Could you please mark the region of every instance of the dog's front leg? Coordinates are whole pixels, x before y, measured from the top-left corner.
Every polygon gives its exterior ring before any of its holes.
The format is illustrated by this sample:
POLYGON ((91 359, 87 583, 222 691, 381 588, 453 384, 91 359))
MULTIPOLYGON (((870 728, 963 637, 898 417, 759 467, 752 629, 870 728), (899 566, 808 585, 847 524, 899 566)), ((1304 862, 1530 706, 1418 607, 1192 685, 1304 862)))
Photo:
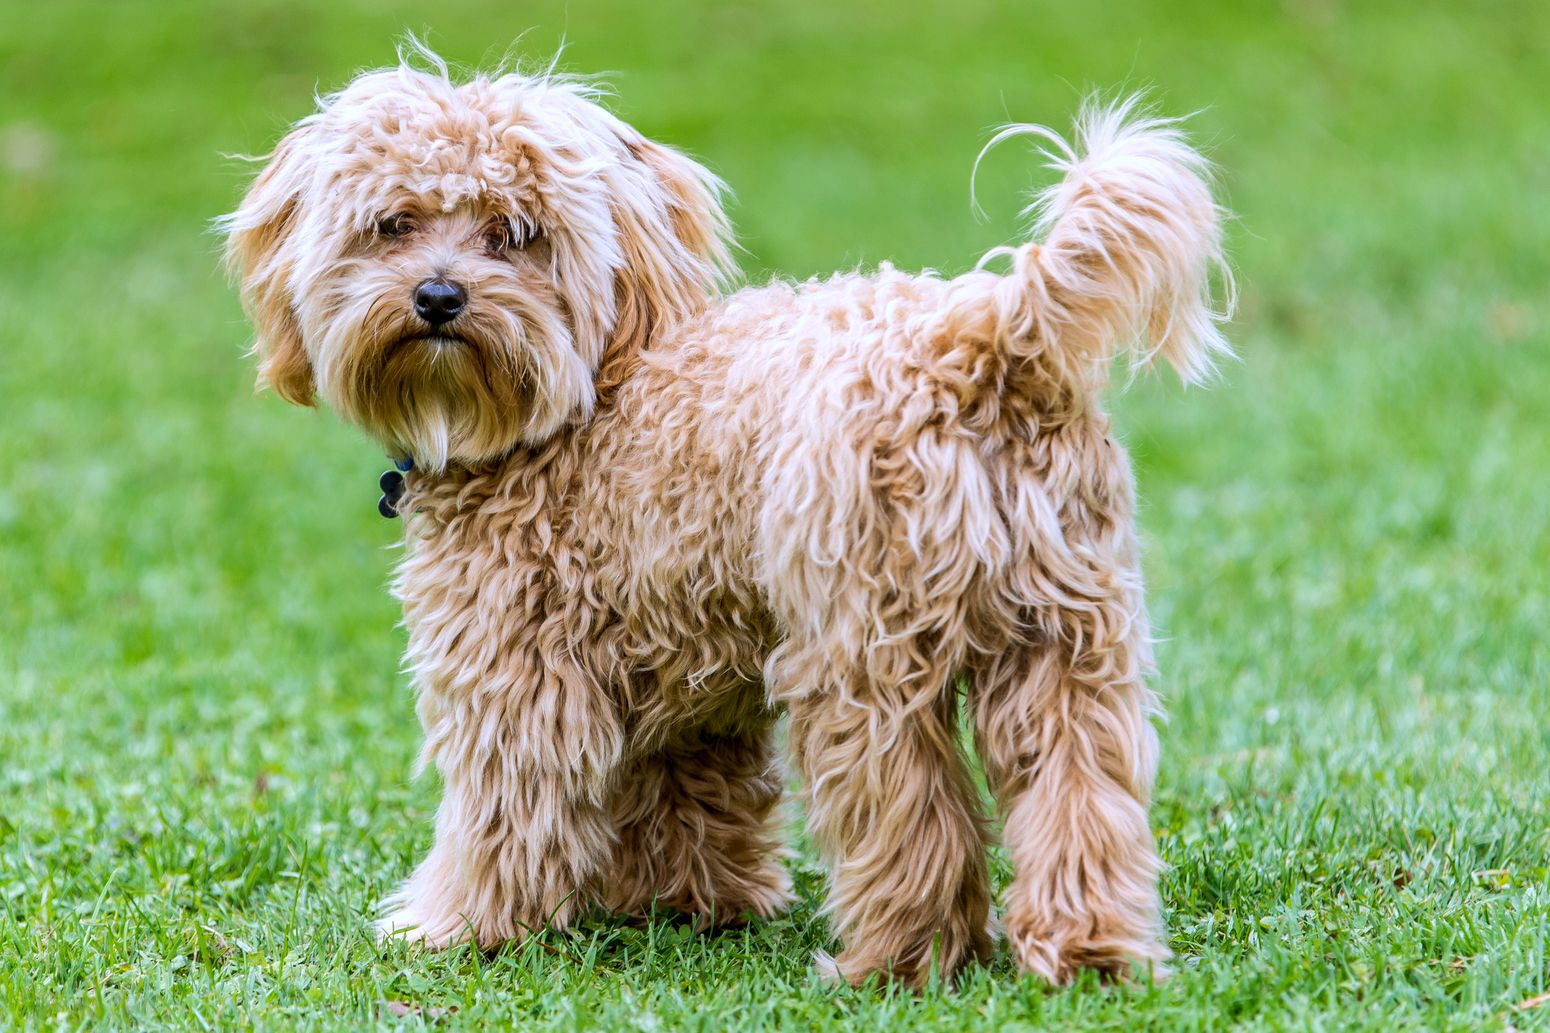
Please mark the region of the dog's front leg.
POLYGON ((533 661, 514 665, 528 680, 486 683, 450 699, 447 692, 427 689, 419 707, 427 732, 425 754, 443 777, 444 794, 436 815, 434 846, 401 889, 388 902, 379 930, 440 948, 469 940, 487 948, 550 925, 563 928, 585 903, 580 896, 612 853, 614 835, 607 811, 608 783, 622 751, 622 732, 612 705, 585 676, 568 665, 533 661))

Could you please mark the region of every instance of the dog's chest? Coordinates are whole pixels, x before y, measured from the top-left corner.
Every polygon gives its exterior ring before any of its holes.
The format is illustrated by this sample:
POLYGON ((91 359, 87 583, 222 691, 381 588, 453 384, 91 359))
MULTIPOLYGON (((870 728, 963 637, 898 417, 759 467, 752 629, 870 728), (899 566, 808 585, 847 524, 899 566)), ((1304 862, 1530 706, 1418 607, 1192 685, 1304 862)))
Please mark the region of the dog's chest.
POLYGON ((411 541, 396 584, 410 634, 409 659, 421 691, 453 700, 495 691, 515 699, 527 691, 523 677, 559 681, 569 693, 601 692, 617 702, 635 748, 653 749, 683 728, 738 724, 765 706, 760 676, 763 660, 773 645, 772 623, 747 568, 748 533, 732 512, 673 497, 694 490, 690 483, 611 478, 558 487, 553 479, 530 477, 492 485, 482 499, 463 486, 455 514, 411 541))

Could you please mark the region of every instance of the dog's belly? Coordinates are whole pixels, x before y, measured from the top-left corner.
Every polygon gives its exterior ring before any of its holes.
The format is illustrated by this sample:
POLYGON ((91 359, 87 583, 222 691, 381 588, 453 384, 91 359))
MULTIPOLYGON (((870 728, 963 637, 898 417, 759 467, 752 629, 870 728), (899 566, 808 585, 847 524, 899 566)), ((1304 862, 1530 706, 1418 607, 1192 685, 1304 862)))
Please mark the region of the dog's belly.
POLYGON ((774 644, 775 632, 761 597, 750 588, 711 582, 703 570, 660 571, 664 576, 637 582, 635 591, 612 598, 616 621, 599 637, 598 644, 627 726, 628 752, 637 755, 653 752, 690 733, 737 734, 768 722, 774 716, 763 684, 762 666, 774 644))

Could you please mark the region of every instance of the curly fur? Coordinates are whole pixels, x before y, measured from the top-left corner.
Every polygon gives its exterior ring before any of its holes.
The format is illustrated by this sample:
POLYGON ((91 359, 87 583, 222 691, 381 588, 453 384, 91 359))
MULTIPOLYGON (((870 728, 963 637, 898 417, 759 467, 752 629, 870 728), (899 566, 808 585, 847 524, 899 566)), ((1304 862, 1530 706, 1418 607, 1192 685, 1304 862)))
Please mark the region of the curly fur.
POLYGON ((431 851, 391 901, 381 928, 431 944, 496 944, 600 906, 637 914, 660 902, 718 923, 778 913, 791 899, 776 825, 783 775, 772 750, 772 722, 789 713, 788 755, 803 783, 808 823, 831 871, 828 910, 843 950, 820 967, 851 982, 879 973, 915 983, 987 954, 992 944, 985 821, 957 731, 959 683, 969 691, 977 750, 1000 805, 1015 877, 1005 893, 1005 930, 1020 966, 1058 984, 1087 967, 1118 977, 1165 960, 1147 808, 1157 754, 1147 626, 1134 534, 1132 473, 1096 397, 1116 352, 1163 358, 1195 380, 1224 352, 1207 276, 1220 259, 1219 220, 1202 161, 1172 123, 1138 116, 1129 104, 1085 110, 1073 146, 1034 126, 1006 130, 1050 140, 1062 179, 1038 200, 1042 242, 995 251, 1011 268, 946 278, 891 269, 719 293, 729 239, 715 177, 604 112, 589 89, 552 75, 480 77, 458 84, 440 64, 364 74, 284 138, 225 229, 253 321, 262 380, 296 403, 320 397, 396 453, 411 453, 406 553, 397 575, 428 762, 445 783, 431 851), (415 282, 437 273, 467 284, 470 307, 443 331, 419 323, 409 300, 415 282), (503 227, 538 231, 528 248, 496 250, 503 227), (386 240, 372 226, 402 212, 414 229, 386 240))

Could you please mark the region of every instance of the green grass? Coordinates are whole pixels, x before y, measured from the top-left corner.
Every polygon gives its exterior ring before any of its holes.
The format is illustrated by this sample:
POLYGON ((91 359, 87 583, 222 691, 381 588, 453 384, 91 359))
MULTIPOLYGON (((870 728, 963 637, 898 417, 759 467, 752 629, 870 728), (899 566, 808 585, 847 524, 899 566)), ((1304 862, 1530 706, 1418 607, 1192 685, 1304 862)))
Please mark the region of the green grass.
POLYGON ((1336 5, 1086 4, 777 3, 697 9, 684 0, 647 4, 146 4, 55 1, 5 13, 0 42, 0 1024, 26 1028, 303 1028, 515 1025, 525 1029, 1440 1029, 1550 1026, 1550 1007, 1517 1008, 1550 989, 1550 533, 1549 133, 1545 117, 1550 8, 1541 3, 1336 5), (333 419, 252 396, 244 324, 205 225, 236 200, 247 171, 222 153, 263 151, 321 88, 389 58, 396 34, 419 29, 455 60, 488 63, 529 27, 522 51, 543 57, 565 35, 569 68, 610 72, 621 112, 648 132, 702 155, 734 185, 749 274, 809 273, 883 260, 963 270, 983 248, 1008 240, 1034 165, 1012 145, 988 158, 979 190, 990 221, 973 221, 966 192, 972 158, 995 122, 1065 121, 1084 87, 1154 84, 1167 111, 1186 112, 1223 167, 1244 302, 1232 333, 1245 358, 1209 393, 1148 379, 1113 402, 1137 462, 1168 723, 1154 821, 1168 869, 1161 888, 1180 974, 1163 988, 1046 990, 1016 976, 1004 954, 950 992, 828 991, 808 976, 809 954, 829 944, 811 853, 795 865, 803 902, 788 919, 705 939, 674 925, 594 924, 489 958, 376 946, 365 929, 370 907, 426 848, 436 785, 408 777, 417 741, 386 581, 396 529, 373 514, 379 451, 333 419), (446 1010, 398 1018, 384 1002, 446 1010))

